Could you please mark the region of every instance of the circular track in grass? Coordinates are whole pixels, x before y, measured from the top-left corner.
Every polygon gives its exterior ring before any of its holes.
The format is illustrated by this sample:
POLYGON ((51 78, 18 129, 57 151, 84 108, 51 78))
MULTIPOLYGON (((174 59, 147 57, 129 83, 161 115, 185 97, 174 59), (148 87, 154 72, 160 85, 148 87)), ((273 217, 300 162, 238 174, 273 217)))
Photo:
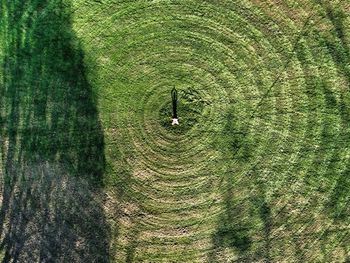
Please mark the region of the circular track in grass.
MULTIPOLYGON (((108 160, 116 171, 127 163, 131 174, 120 182, 146 217, 136 217, 132 225, 128 217, 115 222, 130 240, 126 242, 124 235, 115 238, 116 261, 123 262, 127 260, 124 252, 137 251, 134 255, 127 255, 132 262, 172 262, 293 261, 345 261, 345 253, 338 249, 344 245, 344 252, 350 249, 331 235, 321 235, 328 228, 336 233, 350 224, 343 215, 349 215, 347 179, 349 159, 349 127, 348 58, 350 53, 344 37, 348 18, 343 19, 340 1, 336 4, 302 0, 282 1, 134 1, 98 3, 92 12, 90 5, 78 10, 82 22, 86 22, 79 33, 100 65, 98 85, 115 98, 115 103, 101 97, 101 114, 106 130, 106 145, 112 144, 107 152, 120 151, 123 158, 122 163, 108 153, 108 160), (170 92, 172 85, 179 89, 178 113, 180 126, 171 126, 171 101, 170 92), (94 22, 98 14, 101 19, 99 23, 94 22), (322 255, 322 247, 329 255, 322 255), (303 225, 302 233, 297 230, 303 225)), ((111 178, 121 178, 119 171, 114 173, 111 178)))

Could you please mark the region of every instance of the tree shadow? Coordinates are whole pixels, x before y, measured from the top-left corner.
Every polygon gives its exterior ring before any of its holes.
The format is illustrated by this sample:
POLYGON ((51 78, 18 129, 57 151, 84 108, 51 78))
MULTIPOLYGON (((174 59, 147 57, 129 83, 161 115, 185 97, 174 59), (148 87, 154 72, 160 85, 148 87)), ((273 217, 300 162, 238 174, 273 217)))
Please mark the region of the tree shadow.
MULTIPOLYGON (((217 228, 212 237, 212 248, 208 255, 208 259, 207 262, 218 262, 222 256, 222 251, 226 249, 233 250, 241 254, 248 250, 251 244, 251 238, 249 234, 249 222, 244 219, 244 205, 242 204, 242 200, 236 199, 234 193, 234 187, 230 178, 231 174, 229 172, 225 172, 225 176, 224 181, 221 185, 223 186, 224 210, 218 221, 217 228)), ((227 113, 227 121, 222 133, 224 135, 218 143, 220 149, 224 151, 224 155, 233 158, 234 153, 238 153, 237 149, 244 148, 239 153, 237 157, 241 159, 249 158, 247 148, 249 144, 242 143, 246 135, 247 134, 243 133, 236 115, 234 111, 227 113)))
MULTIPOLYGON (((350 50, 349 43, 346 38, 346 23, 347 15, 341 6, 335 5, 327 2, 319 1, 319 3, 323 10, 326 18, 330 21, 333 28, 328 32, 320 32, 320 40, 322 45, 327 48, 328 51, 337 66, 338 70, 345 78, 347 87, 350 87, 350 69, 348 66, 350 59, 350 50)), ((338 222, 346 222, 350 212, 347 205, 350 203, 348 192, 350 188, 350 181, 349 177, 350 173, 350 167, 348 162, 345 168, 336 181, 335 185, 331 194, 330 194, 327 206, 327 211, 334 220, 338 222)), ((345 145, 349 142, 348 136, 350 131, 349 127, 350 113, 350 97, 348 92, 344 90, 340 94, 340 102, 331 104, 333 107, 338 109, 342 124, 342 131, 337 140, 345 145)), ((327 92, 325 98, 329 97, 327 92)))
MULTIPOLYGON (((349 214, 348 204, 350 200, 348 194, 349 186, 349 163, 344 163, 343 151, 349 141, 349 125, 350 115, 349 107, 350 97, 347 88, 335 90, 331 85, 327 76, 316 76, 307 74, 307 62, 305 46, 300 45, 297 51, 298 59, 305 68, 306 93, 308 97, 309 107, 311 111, 320 106, 320 99, 324 104, 320 136, 317 149, 307 172, 307 176, 304 180, 305 185, 310 186, 315 195, 304 208, 305 214, 303 218, 305 229, 298 238, 303 246, 296 250, 295 257, 301 262, 318 260, 310 257, 322 257, 323 261, 336 260, 341 260, 332 258, 335 254, 339 255, 348 253, 347 243, 343 237, 344 232, 342 229, 348 224, 349 214), (318 206, 323 207, 322 213, 317 214, 318 218, 323 220, 322 232, 311 228, 317 223, 311 211, 315 211, 318 206), (316 247, 323 247, 322 253, 310 253, 316 247), (339 173, 339 167, 345 165, 345 169, 339 173), (318 196, 326 196, 326 201, 316 197, 318 196), (340 120, 341 127, 339 131, 334 128, 338 126, 340 120), (331 220, 325 221, 323 213, 331 220), (323 164, 327 162, 327 167, 322 169, 323 164), (335 94, 339 95, 339 100, 335 94)), ((339 73, 343 76, 349 86, 350 72, 346 65, 350 58, 350 51, 345 38, 345 15, 339 6, 326 1, 317 1, 322 9, 321 16, 334 28, 325 30, 319 24, 310 35, 312 41, 328 52, 337 68, 339 73)), ((308 120, 308 131, 312 131, 316 125, 313 117, 308 120)), ((321 53, 315 53, 313 57, 318 58, 321 53)), ((301 153, 307 157, 306 150, 301 153)))
POLYGON ((128 245, 126 249, 126 263, 130 263, 135 262, 135 257, 137 248, 139 245, 139 241, 138 241, 140 234, 140 227, 141 227, 137 222, 136 225, 132 230, 129 236, 130 240, 129 239, 128 245))
POLYGON ((87 77, 83 51, 72 29, 71 14, 72 10, 67 1, 51 0, 3 1, 0 22, 5 42, 2 61, 3 79, 0 88, 1 101, 0 137, 2 185, 0 219, 1 248, 4 262, 107 262, 109 257, 109 242, 108 229, 103 209, 104 198, 101 190, 105 165, 103 132, 99 121, 95 98, 87 77))
POLYGON ((227 121, 222 133, 221 141, 218 143, 218 147, 224 152, 224 156, 229 156, 232 160, 223 180, 222 186, 224 210, 218 221, 216 230, 212 236, 212 242, 213 246, 208 256, 207 262, 231 262, 233 258, 237 258, 242 262, 254 262, 262 259, 269 262, 271 245, 270 238, 272 223, 271 211, 269 205, 265 199, 265 185, 256 176, 259 174, 256 166, 252 167, 246 179, 244 178, 238 181, 233 175, 235 171, 235 167, 239 167, 245 163, 249 163, 251 158, 256 153, 254 149, 255 145, 254 140, 247 130, 246 124, 240 121, 237 113, 232 109, 227 115, 227 121), (255 239, 258 234, 261 237, 258 245, 255 239), (255 222, 262 222, 260 226, 255 222))

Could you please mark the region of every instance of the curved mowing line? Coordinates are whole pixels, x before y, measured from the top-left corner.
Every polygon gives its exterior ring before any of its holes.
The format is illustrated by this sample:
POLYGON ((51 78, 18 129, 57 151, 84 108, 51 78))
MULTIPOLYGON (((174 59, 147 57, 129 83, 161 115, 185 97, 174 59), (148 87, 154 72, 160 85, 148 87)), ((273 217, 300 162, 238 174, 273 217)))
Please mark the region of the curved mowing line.
POLYGON ((107 140, 114 143, 108 148, 107 157, 110 166, 120 172, 119 166, 127 167, 128 172, 110 175, 110 193, 119 205, 114 205, 115 209, 107 212, 123 234, 115 236, 115 261, 120 262, 179 262, 304 261, 345 261, 349 246, 336 230, 332 236, 326 236, 328 228, 340 229, 348 224, 346 203, 350 200, 343 193, 340 184, 350 187, 346 178, 349 160, 349 148, 341 146, 348 143, 349 125, 346 121, 350 100, 346 92, 347 79, 335 49, 346 54, 339 27, 329 34, 329 30, 340 24, 322 4, 311 1, 255 1, 175 1, 133 2, 117 1, 99 4, 86 1, 76 2, 76 26, 92 59, 99 65, 95 78, 107 140), (167 103, 171 109, 170 89, 174 86, 178 89, 179 103, 178 111, 180 127, 166 127, 167 117, 161 112, 167 103), (123 200, 115 191, 116 184, 123 184, 123 200), (302 4, 304 13, 293 13, 293 8, 302 4), (181 131, 181 126, 191 122, 190 115, 196 120, 181 131), (135 212, 127 214, 123 210, 127 205, 135 212), (91 22, 97 16, 99 23, 91 22), (104 93, 113 95, 113 101, 104 93), (120 154, 114 154, 116 145, 120 154), (331 245, 335 240, 338 246, 331 245), (335 202, 333 209, 330 202, 335 202))

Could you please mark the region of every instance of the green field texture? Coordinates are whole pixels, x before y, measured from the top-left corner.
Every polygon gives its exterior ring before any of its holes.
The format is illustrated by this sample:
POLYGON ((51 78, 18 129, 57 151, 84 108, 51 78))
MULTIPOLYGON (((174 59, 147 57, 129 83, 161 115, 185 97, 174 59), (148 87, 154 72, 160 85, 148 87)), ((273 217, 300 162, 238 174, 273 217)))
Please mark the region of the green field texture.
POLYGON ((350 0, 205 0, 2 0, 0 7, 0 173, 1 177, 0 240, 1 262, 189 262, 350 262, 350 0), (179 100, 178 109, 180 126, 171 126, 171 101, 170 90, 177 87, 179 100))

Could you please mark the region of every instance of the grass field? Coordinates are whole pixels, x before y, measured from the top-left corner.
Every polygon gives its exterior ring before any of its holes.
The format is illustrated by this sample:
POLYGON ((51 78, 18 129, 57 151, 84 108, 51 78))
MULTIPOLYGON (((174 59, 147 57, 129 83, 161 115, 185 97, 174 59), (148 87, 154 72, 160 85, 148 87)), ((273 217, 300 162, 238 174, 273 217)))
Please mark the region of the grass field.
POLYGON ((206 1, 184 0, 2 0, 0 7, 0 173, 1 177, 0 246, 2 262, 189 262, 350 262, 350 0, 210 0, 206 1), (171 88, 178 88, 180 126, 171 126, 171 88))

